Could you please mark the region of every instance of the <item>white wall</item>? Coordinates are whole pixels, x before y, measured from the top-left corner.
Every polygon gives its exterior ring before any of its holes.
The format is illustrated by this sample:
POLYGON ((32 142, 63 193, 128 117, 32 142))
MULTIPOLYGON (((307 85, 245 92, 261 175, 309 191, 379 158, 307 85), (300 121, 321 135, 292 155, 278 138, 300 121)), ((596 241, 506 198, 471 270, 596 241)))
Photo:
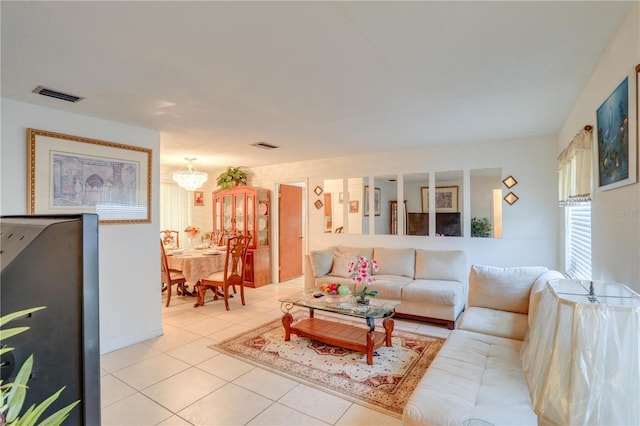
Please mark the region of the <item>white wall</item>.
MULTIPOLYGON (((557 268, 557 205, 556 142, 553 136, 472 144, 462 146, 442 146, 410 151, 402 151, 325 159, 255 168, 251 170, 251 185, 274 189, 276 182, 309 179, 309 188, 322 187, 325 179, 367 176, 371 179, 375 176, 397 174, 400 182, 404 173, 433 172, 452 170, 465 170, 468 183, 468 169, 502 167, 502 178, 513 175, 519 183, 512 189, 521 199, 511 206, 504 203, 504 239, 469 238, 468 227, 464 237, 430 237, 383 235, 327 234, 323 232, 323 210, 309 209, 309 232, 307 244, 310 250, 323 248, 338 244, 358 246, 414 247, 433 249, 461 249, 466 252, 468 264, 485 264, 501 266, 530 265, 543 265, 553 269, 557 268)), ((469 205, 469 185, 465 184, 460 205, 469 205)), ((318 197, 312 191, 308 191, 308 205, 312 206, 318 197)), ((469 223, 470 217, 467 211, 464 221, 469 223)), ((278 270, 275 262, 271 269, 278 270)), ((503 194, 509 192, 503 187, 503 194)))
MULTIPOLYGON (((597 164, 596 159, 597 139, 594 132, 594 166, 593 170, 594 184, 592 207, 592 270, 594 279, 615 281, 624 283, 640 293, 640 183, 601 192, 597 187, 597 164)), ((562 151, 581 128, 588 124, 592 125, 596 132, 596 111, 602 103, 621 82, 625 76, 629 76, 630 88, 635 80, 635 66, 640 63, 640 6, 636 3, 623 24, 601 57, 599 62, 563 124, 557 140, 557 152, 562 151)), ((560 256, 564 251, 563 239, 559 238, 560 256)), ((560 236, 563 236, 562 215, 558 220, 560 224, 560 236)), ((629 97, 630 102, 636 102, 636 96, 632 92, 629 97)), ((558 262, 565 262, 562 257, 558 262)))
POLYGON ((130 126, 2 98, 0 154, 0 211, 1 215, 26 214, 27 202, 27 127, 143 147, 152 149, 152 201, 151 210, 152 224, 101 225, 99 229, 99 260, 100 336, 101 354, 162 334, 159 254, 158 241, 159 160, 160 137, 158 133, 150 130, 130 126))

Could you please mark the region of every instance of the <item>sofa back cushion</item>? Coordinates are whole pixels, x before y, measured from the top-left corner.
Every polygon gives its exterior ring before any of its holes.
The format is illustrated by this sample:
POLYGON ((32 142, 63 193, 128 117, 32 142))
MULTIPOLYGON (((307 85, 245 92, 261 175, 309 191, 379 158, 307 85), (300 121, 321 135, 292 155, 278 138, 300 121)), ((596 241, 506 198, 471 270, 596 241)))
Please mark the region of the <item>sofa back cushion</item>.
POLYGON ((373 248, 369 247, 361 248, 356 247, 340 246, 336 246, 333 254, 340 255, 346 255, 350 256, 353 255, 354 257, 365 256, 369 259, 371 259, 373 255, 373 248))
POLYGON ((396 249, 386 248, 375 248, 374 251, 373 256, 379 267, 379 271, 373 271, 373 274, 402 276, 412 278, 414 277, 415 265, 415 249, 411 248, 400 248, 396 249))
POLYGON ((547 271, 547 267, 499 267, 479 265, 472 265, 469 277, 469 306, 483 307, 524 314, 528 314, 529 298, 531 287, 538 277, 547 271))
POLYGON ((339 254, 333 253, 333 264, 330 271, 328 275, 336 277, 349 278, 353 276, 354 274, 353 270, 350 271, 350 266, 353 267, 357 261, 357 257, 354 255, 343 254, 339 254))
POLYGON ((415 252, 415 279, 440 280, 466 282, 466 257, 463 251, 456 250, 454 251, 438 251, 417 249, 415 252))

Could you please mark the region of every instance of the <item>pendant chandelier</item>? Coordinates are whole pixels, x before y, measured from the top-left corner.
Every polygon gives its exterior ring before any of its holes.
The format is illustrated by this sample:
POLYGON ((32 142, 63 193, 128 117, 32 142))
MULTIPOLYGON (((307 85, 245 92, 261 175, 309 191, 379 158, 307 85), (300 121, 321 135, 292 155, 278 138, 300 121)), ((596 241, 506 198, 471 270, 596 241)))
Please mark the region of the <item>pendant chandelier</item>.
POLYGON ((187 167, 173 173, 173 180, 181 187, 189 191, 193 191, 202 187, 205 182, 207 181, 208 177, 207 173, 198 171, 193 164, 193 161, 197 158, 184 158, 188 161, 187 167))

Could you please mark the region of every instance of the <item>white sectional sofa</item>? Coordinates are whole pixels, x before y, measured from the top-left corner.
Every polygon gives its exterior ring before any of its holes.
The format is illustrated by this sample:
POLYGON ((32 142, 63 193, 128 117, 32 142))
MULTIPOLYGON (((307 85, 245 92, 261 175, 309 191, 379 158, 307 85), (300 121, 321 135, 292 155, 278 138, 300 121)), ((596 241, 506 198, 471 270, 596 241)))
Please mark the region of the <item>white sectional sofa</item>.
POLYGON ((305 268, 305 287, 309 292, 323 284, 336 282, 350 287, 353 292, 359 291, 363 285, 356 285, 347 270, 347 264, 362 255, 376 260, 379 266, 379 271, 371 271, 376 280, 368 285, 369 289, 378 291, 378 297, 382 299, 392 299, 401 301, 396 310, 396 316, 423 320, 446 324, 449 329, 453 329, 457 320, 467 304, 468 292, 466 257, 463 251, 438 251, 409 248, 381 248, 377 247, 359 248, 338 246, 323 250, 312 251, 307 257, 307 264, 305 268))
POLYGON ((413 393, 404 410, 403 425, 462 425, 466 419, 480 419, 494 425, 538 425, 537 417, 532 409, 521 357, 529 328, 533 322, 542 291, 548 279, 564 277, 558 272, 541 267, 501 268, 485 266, 472 266, 469 276, 469 305, 459 322, 458 328, 452 332, 413 393))

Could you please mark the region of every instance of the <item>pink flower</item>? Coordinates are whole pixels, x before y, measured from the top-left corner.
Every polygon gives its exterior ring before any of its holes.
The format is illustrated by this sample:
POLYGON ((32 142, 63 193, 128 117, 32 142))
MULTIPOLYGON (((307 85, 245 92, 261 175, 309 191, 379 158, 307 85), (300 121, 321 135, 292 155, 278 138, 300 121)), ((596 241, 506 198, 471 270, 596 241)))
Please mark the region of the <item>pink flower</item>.
POLYGON ((373 270, 378 271, 379 269, 377 262, 373 259, 369 260, 366 256, 359 256, 358 261, 356 262, 350 262, 348 265, 348 269, 350 273, 355 273, 352 279, 357 283, 363 283, 361 282, 370 283, 376 280, 375 278, 369 274, 370 268, 373 268, 373 270))

